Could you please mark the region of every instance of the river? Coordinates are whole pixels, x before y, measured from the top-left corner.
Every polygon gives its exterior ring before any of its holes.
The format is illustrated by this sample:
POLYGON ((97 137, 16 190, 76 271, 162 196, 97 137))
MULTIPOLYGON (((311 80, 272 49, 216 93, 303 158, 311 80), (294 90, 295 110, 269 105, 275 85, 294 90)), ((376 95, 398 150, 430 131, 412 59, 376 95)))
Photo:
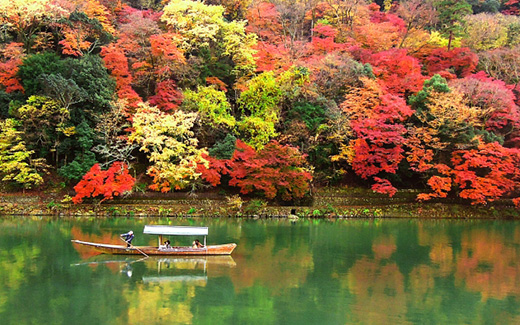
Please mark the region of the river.
MULTIPOLYGON (((445 324, 520 323, 520 223, 516 221, 473 220, 359 219, 336 220, 304 219, 293 221, 277 219, 117 218, 98 219, 94 218, 60 219, 5 216, 0 218, 0 324, 337 324, 360 323, 383 324, 445 324), (134 245, 155 244, 156 238, 141 234, 145 224, 209 226, 208 244, 235 242, 238 246, 231 257, 160 258, 126 257, 100 255, 71 243, 71 239, 121 244, 118 235, 132 229, 136 234, 134 245)), ((173 244, 189 244, 194 238, 171 239, 173 244)))

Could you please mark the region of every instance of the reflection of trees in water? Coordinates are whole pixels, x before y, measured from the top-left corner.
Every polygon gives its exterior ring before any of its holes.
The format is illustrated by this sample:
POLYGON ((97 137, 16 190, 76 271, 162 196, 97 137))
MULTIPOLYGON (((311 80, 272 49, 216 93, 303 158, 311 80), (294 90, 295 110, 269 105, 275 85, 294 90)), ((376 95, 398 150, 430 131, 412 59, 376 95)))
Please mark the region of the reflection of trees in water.
POLYGON ((375 323, 380 324, 405 323, 407 310, 404 286, 404 277, 399 270, 397 264, 389 259, 397 248, 394 237, 391 235, 384 234, 375 238, 372 245, 373 254, 374 258, 363 257, 357 261, 349 270, 346 277, 341 283, 348 290, 355 295, 354 303, 350 307, 350 311, 348 317, 350 321, 375 323))
MULTIPOLYGON (((71 229, 71 236, 72 238, 89 242, 93 242, 100 243, 121 245, 122 243, 118 235, 112 232, 103 232, 102 234, 84 233, 78 226, 73 226, 71 229)), ((102 254, 89 247, 81 245, 74 245, 74 247, 78 252, 83 259, 85 259, 97 255, 102 254)))
MULTIPOLYGON (((512 297, 517 301, 512 304, 517 305, 520 297, 520 265, 518 258, 520 249, 516 243, 520 243, 520 230, 515 230, 514 236, 501 229, 478 228, 463 229, 454 236, 450 232, 438 227, 423 227, 419 222, 417 230, 417 243, 410 242, 407 248, 396 245, 397 237, 402 234, 389 235, 382 231, 372 236, 372 254, 364 255, 357 259, 347 272, 334 272, 332 276, 338 278, 341 287, 355 296, 344 317, 350 321, 374 323, 403 323, 420 319, 426 315, 436 315, 437 319, 447 319, 456 323, 479 322, 485 313, 493 313, 493 302, 488 302, 489 299, 502 300, 512 297), (400 266, 399 249, 416 249, 417 245, 429 249, 429 261, 415 264, 409 273, 402 273, 409 268, 400 266), (487 304, 484 308, 481 303, 487 304)), ((501 317, 506 323, 520 319, 516 312, 509 313, 502 309, 496 309, 501 311, 501 317)))
POLYGON ((134 287, 130 287, 123 290, 122 294, 127 297, 128 305, 127 313, 122 315, 117 319, 116 323, 148 324, 192 324, 193 314, 191 310, 197 287, 205 285, 205 282, 158 282, 156 283, 136 283, 134 287))
POLYGON ((277 245, 275 237, 268 237, 262 245, 256 245, 246 255, 242 248, 247 246, 246 240, 241 241, 241 245, 238 246, 234 258, 237 263, 237 267, 231 271, 230 276, 236 290, 253 287, 256 282, 268 288, 272 294, 277 294, 281 290, 297 287, 305 283, 308 272, 313 269, 313 263, 312 256, 309 252, 309 246, 303 244, 292 248, 288 246, 281 247, 277 245))
MULTIPOLYGON (((457 285, 464 285, 471 291, 480 293, 483 302, 491 298, 496 299, 504 299, 510 295, 520 299, 520 264, 518 260, 518 252, 519 248, 511 245, 506 245, 504 239, 504 234, 498 231, 490 231, 486 229, 474 229, 464 233, 461 239, 461 251, 456 256, 456 265, 455 276, 457 285)), ((519 230, 516 230, 515 235, 518 240, 519 230)))

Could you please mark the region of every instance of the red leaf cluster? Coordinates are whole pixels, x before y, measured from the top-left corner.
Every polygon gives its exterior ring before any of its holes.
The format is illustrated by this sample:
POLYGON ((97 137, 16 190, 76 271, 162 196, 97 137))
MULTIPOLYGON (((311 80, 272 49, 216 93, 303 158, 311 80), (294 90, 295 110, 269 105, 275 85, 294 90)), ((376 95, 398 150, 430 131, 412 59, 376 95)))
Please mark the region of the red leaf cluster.
POLYGON ((478 63, 478 56, 468 48, 454 48, 449 51, 445 48, 436 48, 426 57, 422 60, 428 74, 430 76, 438 74, 447 79, 454 79, 458 77, 464 77, 473 73, 478 63))
POLYGON ((105 65, 112 75, 116 80, 116 86, 118 97, 121 99, 126 99, 130 107, 135 109, 138 103, 142 101, 139 95, 134 90, 131 85, 133 79, 128 66, 128 61, 125 55, 125 53, 122 47, 116 46, 116 44, 110 44, 110 45, 102 48, 101 55, 103 58, 105 65))
POLYGON ((483 143, 479 145, 478 149, 463 151, 455 151, 452 155, 452 162, 454 166, 453 173, 453 181, 461 190, 458 196, 471 200, 473 204, 482 204, 493 201, 518 189, 518 185, 520 180, 520 149, 505 148, 496 142, 494 143, 483 143))
POLYGON ((23 50, 23 43, 18 43, 12 42, 7 45, 4 49, 0 51, 4 59, 0 63, 0 84, 5 87, 5 91, 9 93, 17 91, 24 91, 23 87, 20 82, 19 78, 17 77, 18 67, 22 64, 23 50))
POLYGON ((322 55, 332 52, 337 51, 342 51, 346 50, 345 44, 336 43, 335 38, 338 33, 336 29, 329 25, 317 24, 313 30, 314 34, 308 47, 309 55, 323 54, 322 55))
POLYGON ((240 187, 241 193, 246 194, 256 191, 263 192, 268 199, 272 199, 278 196, 287 201, 296 198, 301 198, 308 192, 311 175, 304 167, 305 159, 296 148, 285 145, 281 145, 275 141, 268 143, 264 148, 257 152, 244 142, 237 140, 235 151, 231 159, 222 160, 207 156, 203 157, 210 162, 208 168, 199 164, 198 171, 202 173, 201 177, 213 186, 220 184, 222 175, 230 175, 229 185, 240 187))
POLYGON ((178 90, 176 85, 173 80, 164 80, 166 81, 159 82, 156 87, 156 91, 155 95, 149 97, 149 101, 151 105, 156 106, 160 109, 165 112, 176 110, 181 103, 183 99, 182 92, 178 90))
POLYGON ((425 78, 421 73, 421 65, 417 59, 408 55, 406 49, 392 49, 371 55, 365 59, 365 63, 370 63, 373 67, 374 73, 378 78, 380 84, 388 90, 386 91, 396 94, 402 95, 415 93, 422 89, 425 78))
MULTIPOLYGON (((446 197, 451 190, 457 189, 459 197, 470 200, 472 204, 485 204, 496 200, 505 196, 515 194, 520 188, 519 184, 520 178, 520 150, 515 148, 506 148, 496 142, 492 143, 480 143, 477 149, 459 150, 453 152, 451 158, 451 167, 445 165, 437 170, 443 175, 441 176, 433 176, 428 180, 428 184, 434 193, 427 193, 419 195, 417 199, 426 200, 437 197, 446 197)), ((515 204, 520 203, 520 199, 514 199, 515 204)))
POLYGON ((115 162, 106 170, 102 170, 99 164, 93 165, 87 174, 84 175, 82 179, 74 188, 76 194, 71 200, 76 204, 81 203, 84 198, 103 196, 103 198, 100 202, 107 200, 113 199, 114 196, 118 196, 132 189, 135 183, 135 178, 130 175, 126 164, 122 162, 115 162))
POLYGON ((520 14, 520 1, 518 0, 510 0, 503 4, 503 8, 502 13, 508 15, 514 15, 519 16, 520 14))
POLYGON ((366 85, 355 94, 349 94, 341 105, 342 109, 351 116, 350 123, 356 137, 351 143, 354 155, 351 164, 354 171, 363 178, 374 176, 381 172, 395 173, 403 157, 406 129, 402 123, 413 113, 411 109, 401 97, 387 93, 383 94, 380 89, 374 88, 370 81, 365 81, 366 85))

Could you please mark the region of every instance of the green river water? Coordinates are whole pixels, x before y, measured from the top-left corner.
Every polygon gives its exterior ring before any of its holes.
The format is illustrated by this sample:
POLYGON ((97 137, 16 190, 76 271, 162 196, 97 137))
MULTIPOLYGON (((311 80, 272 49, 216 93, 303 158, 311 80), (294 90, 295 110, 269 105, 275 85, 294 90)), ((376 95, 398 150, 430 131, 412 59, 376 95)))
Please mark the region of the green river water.
MULTIPOLYGON (((0 217, 0 324, 351 324, 520 324, 520 223, 516 221, 474 220, 421 220, 409 219, 290 220, 129 218, 105 219, 84 218, 72 219, 0 217), (124 257, 100 255, 71 243, 72 239, 111 243, 121 243, 117 235, 132 229, 137 235, 133 243, 137 245, 154 244, 157 238, 141 234, 145 224, 209 226, 208 244, 234 242, 239 245, 231 257, 161 258, 124 257)), ((195 238, 171 239, 173 244, 189 244, 195 238)))

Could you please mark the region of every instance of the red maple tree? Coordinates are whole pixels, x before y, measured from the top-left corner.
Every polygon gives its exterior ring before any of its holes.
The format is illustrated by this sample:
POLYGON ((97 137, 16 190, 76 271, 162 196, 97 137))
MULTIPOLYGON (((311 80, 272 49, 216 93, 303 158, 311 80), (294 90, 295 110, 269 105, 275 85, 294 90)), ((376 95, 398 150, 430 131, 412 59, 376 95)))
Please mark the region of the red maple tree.
POLYGON ((181 104, 183 99, 182 92, 178 90, 176 85, 173 80, 165 80, 157 84, 156 89, 155 95, 149 97, 150 104, 156 106, 163 111, 166 112, 174 110, 181 104))
POLYGON ((448 51, 446 48, 436 48, 428 55, 420 59, 425 67, 429 77, 435 74, 439 74, 446 79, 454 79, 458 77, 464 77, 470 75, 475 69, 478 63, 478 56, 468 48, 455 48, 448 51))
POLYGON ((417 59, 408 55, 406 49, 392 49, 376 53, 365 58, 365 63, 370 63, 373 67, 374 74, 378 77, 380 84, 386 88, 389 92, 402 95, 415 93, 421 89, 425 78, 421 73, 421 65, 417 59))
POLYGON ((119 196, 132 189, 135 183, 135 178, 130 175, 126 164, 122 162, 115 162, 106 170, 102 170, 99 164, 93 165, 87 174, 84 175, 82 179, 74 188, 76 194, 71 200, 76 204, 81 203, 84 198, 103 196, 103 198, 100 203, 106 200, 113 199, 114 196, 119 196))
MULTIPOLYGON (((402 123, 413 113, 411 109, 401 97, 388 93, 384 93, 380 86, 373 80, 364 78, 364 88, 352 89, 350 93, 345 96, 345 100, 340 106, 349 119, 355 138, 349 143, 349 161, 355 173, 365 179, 376 176, 381 173, 396 174, 399 164, 403 159, 406 128, 402 123)), ((389 182, 379 177, 373 179, 377 182, 371 189, 391 195, 395 193, 389 182)))
POLYGON ((0 60, 0 84, 5 87, 5 91, 9 93, 17 91, 24 91, 23 87, 20 82, 19 78, 17 76, 18 68, 21 64, 24 56, 23 51, 23 43, 17 43, 13 42, 10 43, 2 49, 0 49, 0 53, 2 57, 2 60, 0 60))
POLYGON ((116 80, 116 84, 117 94, 120 99, 127 99, 130 108, 135 109, 138 103, 142 101, 139 95, 134 90, 131 85, 132 83, 132 76, 129 70, 128 63, 123 47, 118 46, 115 44, 110 44, 110 45, 102 48, 101 55, 102 56, 106 66, 116 80))
POLYGON ((305 158, 296 148, 286 145, 282 145, 275 141, 270 142, 262 149, 257 152, 251 147, 240 140, 237 140, 235 152, 231 158, 226 160, 217 159, 206 155, 205 159, 209 161, 209 167, 200 164, 198 170, 202 174, 202 178, 214 186, 220 184, 222 175, 230 175, 229 185, 239 187, 242 194, 247 194, 256 191, 260 191, 269 199, 273 199, 278 196, 287 201, 305 196, 309 189, 309 182, 312 178, 310 173, 304 168, 305 158))
MULTIPOLYGON (((420 194, 417 199, 426 200, 438 197, 442 198, 447 196, 450 191, 454 191, 459 197, 470 200, 472 204, 485 204, 504 197, 517 194, 519 189, 520 173, 520 150, 515 148, 506 148, 496 142, 484 144, 481 140, 477 148, 471 149, 454 151, 451 156, 450 166, 439 164, 436 168, 440 175, 434 175, 427 182, 433 192, 420 194)), ((520 205, 520 198, 512 200, 516 205, 520 205)))

